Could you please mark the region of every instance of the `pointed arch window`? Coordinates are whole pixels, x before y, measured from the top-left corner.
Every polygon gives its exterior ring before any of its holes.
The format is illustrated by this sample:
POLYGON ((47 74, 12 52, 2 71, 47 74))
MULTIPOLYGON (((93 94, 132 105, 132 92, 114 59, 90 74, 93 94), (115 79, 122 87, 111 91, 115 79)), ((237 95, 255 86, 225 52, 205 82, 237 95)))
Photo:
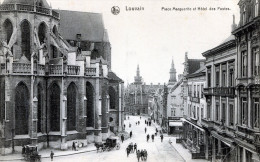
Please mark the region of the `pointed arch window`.
POLYGON ((109 105, 110 109, 116 109, 116 93, 113 87, 109 87, 109 91, 110 103, 110 107, 109 105))
POLYGON ((53 131, 60 131, 60 90, 59 86, 55 83, 51 86, 50 91, 50 130, 53 131))
POLYGON ((90 84, 92 83, 87 82, 86 85, 86 96, 87 100, 86 111, 87 120, 86 118, 86 126, 89 127, 94 127, 94 89, 92 85, 90 84))
POLYGON ((31 54, 30 52, 31 44, 30 40, 31 42, 30 33, 30 25, 28 21, 26 20, 24 20, 21 25, 21 43, 22 55, 26 56, 28 60, 31 60, 31 54))
POLYGON ((7 43, 8 44, 12 35, 13 31, 13 26, 10 20, 8 19, 6 19, 3 26, 4 26, 5 40, 7 43))
POLYGON ((37 127, 37 132, 41 132, 42 126, 42 118, 43 102, 43 89, 41 85, 38 85, 37 90, 37 94, 38 92, 37 97, 38 101, 37 110, 38 108, 37 115, 37 120, 38 118, 37 127))
POLYGON ((45 24, 46 23, 42 23, 39 25, 38 34, 39 40, 42 45, 45 41, 46 37, 47 28, 45 24))
POLYGON ((73 83, 71 83, 68 88, 67 91, 67 129, 68 131, 75 130, 76 130, 76 100, 77 96, 76 85, 73 83))
POLYGON ((28 89, 24 83, 19 83, 15 90, 15 134, 18 135, 23 135, 28 134, 28 126, 29 108, 29 93, 28 89))

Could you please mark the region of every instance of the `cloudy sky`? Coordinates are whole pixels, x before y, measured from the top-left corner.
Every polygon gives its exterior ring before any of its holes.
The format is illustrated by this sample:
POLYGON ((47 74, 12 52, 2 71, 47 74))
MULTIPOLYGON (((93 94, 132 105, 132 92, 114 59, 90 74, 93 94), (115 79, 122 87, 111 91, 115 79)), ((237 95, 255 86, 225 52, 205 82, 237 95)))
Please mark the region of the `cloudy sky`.
POLYGON ((169 79, 169 71, 173 57, 175 65, 178 74, 183 73, 184 54, 187 50, 189 58, 203 58, 201 53, 218 45, 231 34, 231 25, 233 21, 232 15, 236 15, 236 23, 239 23, 239 15, 238 0, 142 0, 104 0, 100 0, 96 1, 92 0, 48 0, 54 9, 73 10, 99 13, 103 13, 104 24, 108 31, 109 37, 112 47, 112 70, 127 83, 133 82, 136 72, 137 64, 139 64, 142 77, 147 84, 167 83, 169 79), (191 8, 193 11, 164 11, 161 7, 168 8, 191 8), (144 11, 126 11, 125 7, 140 7, 144 7, 144 11), (111 6, 118 6, 120 9, 120 13, 114 16, 111 12, 111 6), (207 7, 207 10, 199 11, 197 7, 207 7), (228 8, 231 10, 219 10, 219 7, 224 8, 228 8), (211 8, 216 8, 216 11, 208 10, 211 8), (192 8, 196 8, 195 12, 192 8))

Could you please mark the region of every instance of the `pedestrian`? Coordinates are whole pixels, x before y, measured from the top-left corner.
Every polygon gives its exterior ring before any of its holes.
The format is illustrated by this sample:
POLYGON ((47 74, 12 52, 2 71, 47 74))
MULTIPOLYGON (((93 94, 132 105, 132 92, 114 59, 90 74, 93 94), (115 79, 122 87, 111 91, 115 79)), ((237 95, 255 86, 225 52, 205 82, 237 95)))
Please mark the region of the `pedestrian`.
POLYGON ((140 115, 140 119, 141 121, 141 117, 140 115))
POLYGON ((131 124, 129 122, 129 128, 131 128, 131 124))
POLYGON ((75 150, 75 142, 73 140, 72 146, 72 150, 75 150))
POLYGON ((130 140, 132 136, 132 131, 130 131, 130 140))
POLYGON ((137 157, 138 161, 139 162, 139 160, 141 156, 140 150, 139 150, 135 153, 137 153, 137 157))
POLYGON ((147 123, 146 119, 145 121, 145 125, 147 123))
POLYGON ((154 134, 152 134, 151 138, 152 136, 152 142, 154 142, 154 134))
POLYGON ((151 135, 147 134, 147 143, 149 140, 150 136, 151 135))
POLYGON ((137 121, 136 124, 137 126, 137 121))
POLYGON ((138 121, 138 125, 140 125, 140 121, 138 121))
POLYGON ((151 120, 149 123, 149 126, 151 126, 151 120))
POLYGON ((144 159, 144 151, 142 149, 140 153, 141 157, 142 162, 144 159))
POLYGON ((122 144, 124 141, 124 135, 122 133, 121 138, 122 144))
POLYGON ((160 138, 161 136, 161 142, 163 142, 163 134, 161 134, 160 138))
POLYGON ((129 117, 128 115, 128 119, 129 121, 129 117))
POLYGON ((144 156, 144 159, 146 162, 148 154, 145 148, 144 150, 144 154, 143 152, 144 156))
POLYGON ((156 127, 156 133, 158 133, 158 129, 156 127))
POLYGON ((54 154, 52 150, 50 154, 51 160, 52 162, 53 160, 54 154))
POLYGON ((23 144, 22 151, 22 155, 26 154, 25 153, 25 146, 23 144))
POLYGON ((145 126, 145 132, 146 134, 147 129, 145 126))
POLYGON ((155 132, 155 136, 157 136, 157 132, 155 132))
POLYGON ((137 151, 137 144, 135 142, 134 147, 134 152, 137 151))
POLYGON ((124 125, 124 130, 125 128, 125 123, 124 125))
POLYGON ((129 146, 126 148, 127 156, 128 157, 130 153, 130 149, 129 146))

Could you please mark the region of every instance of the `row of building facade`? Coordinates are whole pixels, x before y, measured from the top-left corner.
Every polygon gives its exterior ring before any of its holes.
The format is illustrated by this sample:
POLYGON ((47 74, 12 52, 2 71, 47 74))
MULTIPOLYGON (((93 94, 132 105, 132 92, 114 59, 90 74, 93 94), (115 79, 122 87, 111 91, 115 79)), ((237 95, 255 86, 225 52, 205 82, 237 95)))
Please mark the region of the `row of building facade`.
POLYGON ((0 151, 2 155, 20 151, 24 145, 37 145, 39 149, 50 147, 65 150, 72 146, 72 141, 76 140, 85 146, 89 143, 103 141, 112 134, 122 131, 123 119, 124 119, 123 108, 123 91, 124 87, 123 82, 111 69, 111 47, 101 14, 62 10, 53 10, 45 0, 5 0, 0 6, 0 41, 1 39, 0 53, 0 151))

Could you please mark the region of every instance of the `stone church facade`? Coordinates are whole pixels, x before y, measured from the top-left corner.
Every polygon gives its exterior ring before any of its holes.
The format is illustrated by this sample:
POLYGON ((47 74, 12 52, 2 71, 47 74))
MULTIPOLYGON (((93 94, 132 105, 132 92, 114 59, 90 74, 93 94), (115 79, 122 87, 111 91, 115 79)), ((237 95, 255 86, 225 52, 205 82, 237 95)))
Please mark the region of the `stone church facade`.
POLYGON ((5 0, 0 6, 0 77, 0 150, 1 154, 6 154, 21 150, 22 146, 30 144, 37 145, 39 149, 49 147, 53 148, 66 149, 71 146, 72 141, 76 140, 84 144, 104 140, 111 134, 122 130, 123 120, 123 81, 111 71, 111 48, 107 33, 104 27, 101 14, 89 13, 73 11, 57 11, 52 9, 45 0, 5 0))

